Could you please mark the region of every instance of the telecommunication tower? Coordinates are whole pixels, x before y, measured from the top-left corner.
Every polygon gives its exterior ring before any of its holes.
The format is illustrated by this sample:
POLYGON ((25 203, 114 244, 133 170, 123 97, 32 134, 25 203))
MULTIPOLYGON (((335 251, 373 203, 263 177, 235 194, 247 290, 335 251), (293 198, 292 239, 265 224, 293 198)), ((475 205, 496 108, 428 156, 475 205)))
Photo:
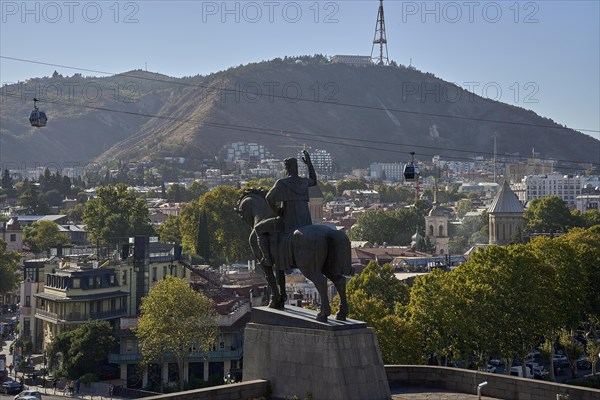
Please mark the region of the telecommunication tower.
POLYGON ((371 55, 372 61, 377 65, 385 65, 389 64, 387 44, 386 34, 385 29, 384 12, 383 5, 383 0, 379 0, 379 7, 377 20, 371 55), (374 56, 376 49, 377 44, 379 48, 379 56, 374 56))

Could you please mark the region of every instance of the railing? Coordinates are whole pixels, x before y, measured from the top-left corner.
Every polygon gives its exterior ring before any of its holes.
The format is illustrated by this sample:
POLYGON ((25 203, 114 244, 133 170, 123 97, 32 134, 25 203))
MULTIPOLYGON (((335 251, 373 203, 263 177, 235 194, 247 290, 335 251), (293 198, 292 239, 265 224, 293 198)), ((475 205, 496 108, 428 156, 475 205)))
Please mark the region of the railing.
POLYGON ((96 312, 91 312, 90 314, 90 318, 94 320, 99 319, 109 319, 127 316, 127 310, 124 306, 123 308, 113 310, 96 312))
POLYGON ((110 319, 127 316, 127 308, 121 308, 120 309, 97 312, 91 312, 90 314, 78 313, 72 313, 60 314, 40 309, 35 309, 35 316, 38 318, 48 320, 55 323, 64 322, 74 323, 79 322, 85 322, 89 320, 110 319))

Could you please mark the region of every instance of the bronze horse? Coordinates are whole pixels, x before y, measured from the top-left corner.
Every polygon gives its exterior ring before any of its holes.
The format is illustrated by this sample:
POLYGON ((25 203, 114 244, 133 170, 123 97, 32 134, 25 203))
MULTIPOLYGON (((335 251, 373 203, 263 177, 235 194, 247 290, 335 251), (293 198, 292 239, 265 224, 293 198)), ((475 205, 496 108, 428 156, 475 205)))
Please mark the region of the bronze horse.
MULTIPOLYGON (((286 297, 284 267, 298 268, 304 276, 313 282, 322 300, 321 308, 317 316, 317 321, 326 322, 331 312, 327 290, 327 279, 332 281, 340 297, 340 304, 336 319, 345 322, 348 312, 348 306, 346 296, 346 278, 343 274, 352 274, 350 242, 346 234, 323 225, 308 225, 298 228, 294 232, 286 233, 276 230, 272 233, 271 250, 277 271, 278 279, 274 276, 272 267, 265 267, 261 265, 265 273, 267 281, 273 297, 270 307, 277 308, 282 308, 286 297)), ((237 210, 244 221, 253 227, 260 222, 275 215, 265 198, 266 191, 262 189, 246 189, 238 201, 237 210)), ((250 244, 256 259, 261 259, 261 255, 254 231, 250 236, 250 244)))

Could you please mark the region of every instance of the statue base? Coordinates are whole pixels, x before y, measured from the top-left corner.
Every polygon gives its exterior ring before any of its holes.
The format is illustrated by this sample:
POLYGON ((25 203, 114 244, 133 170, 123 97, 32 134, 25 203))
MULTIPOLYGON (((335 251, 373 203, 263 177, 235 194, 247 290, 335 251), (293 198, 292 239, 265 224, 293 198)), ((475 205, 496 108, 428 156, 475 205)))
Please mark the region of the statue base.
POLYGON ((337 321, 332 318, 325 324, 315 320, 317 312, 299 307, 286 306, 285 310, 278 310, 265 307, 253 308, 251 322, 245 327, 244 352, 244 381, 256 379, 266 379, 270 381, 273 398, 310 397, 317 399, 337 400, 390 399, 391 395, 375 332, 363 322, 354 320, 337 321))

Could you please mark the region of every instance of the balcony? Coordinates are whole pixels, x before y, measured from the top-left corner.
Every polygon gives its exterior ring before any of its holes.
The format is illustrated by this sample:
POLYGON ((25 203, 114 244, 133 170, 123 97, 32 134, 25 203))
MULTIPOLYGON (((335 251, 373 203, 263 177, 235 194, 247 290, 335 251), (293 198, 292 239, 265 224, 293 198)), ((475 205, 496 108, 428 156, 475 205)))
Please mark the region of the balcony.
POLYGON ((127 310, 125 307, 120 309, 97 312, 91 312, 90 314, 78 313, 56 313, 40 309, 35 309, 35 317, 55 324, 68 323, 83 323, 89 320, 100 320, 113 319, 127 316, 127 310))

